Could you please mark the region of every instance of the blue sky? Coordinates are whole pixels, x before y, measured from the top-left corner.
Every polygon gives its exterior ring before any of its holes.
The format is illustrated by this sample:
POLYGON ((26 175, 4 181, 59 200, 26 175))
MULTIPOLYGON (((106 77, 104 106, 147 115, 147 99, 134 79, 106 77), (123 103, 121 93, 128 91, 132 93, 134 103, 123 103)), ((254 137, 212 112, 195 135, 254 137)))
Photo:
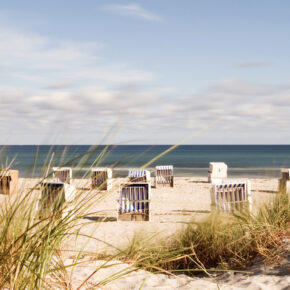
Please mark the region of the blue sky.
POLYGON ((103 136, 114 128, 110 142, 133 144, 174 144, 192 135, 186 142, 192 144, 290 144, 290 80, 289 76, 290 58, 290 1, 194 1, 190 0, 176 1, 149 0, 143 1, 0 1, 0 106, 1 136, 0 143, 7 144, 80 143, 85 144, 99 142, 103 136))

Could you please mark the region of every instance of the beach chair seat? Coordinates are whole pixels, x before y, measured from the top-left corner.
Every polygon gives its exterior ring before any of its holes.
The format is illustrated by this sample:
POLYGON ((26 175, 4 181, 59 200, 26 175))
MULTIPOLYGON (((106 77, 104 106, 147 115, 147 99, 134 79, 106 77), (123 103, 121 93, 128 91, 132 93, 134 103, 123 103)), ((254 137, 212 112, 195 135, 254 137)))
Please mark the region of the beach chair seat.
POLYGON ((150 171, 146 170, 133 169, 129 169, 128 175, 130 183, 131 182, 150 182, 150 171))
POLYGON ((4 170, 0 170, 0 194, 9 194, 16 193, 18 189, 18 180, 19 174, 18 170, 2 169, 4 170))
POLYGON ((120 194, 119 205, 118 220, 123 221, 151 221, 149 205, 150 207, 150 194, 151 186, 149 182, 139 183, 128 183, 120 185, 120 194))
POLYGON ((112 169, 110 168, 102 168, 98 167, 100 168, 92 168, 91 171, 91 185, 92 189, 97 188, 101 190, 110 190, 112 187, 112 169))
POLYGON ((61 218, 67 215, 70 209, 70 205, 75 197, 75 187, 69 184, 63 182, 51 181, 45 181, 41 183, 41 197, 38 208, 39 208, 39 217, 45 217, 50 216, 53 214, 58 214, 61 218))
POLYGON ((212 207, 220 211, 230 213, 230 212, 246 210, 251 212, 252 210, 251 182, 247 180, 244 181, 238 180, 236 181, 227 181, 223 183, 214 184, 211 189, 211 203, 212 207))
POLYGON ((157 187, 157 185, 169 185, 173 188, 174 184, 173 165, 168 165, 166 166, 156 166, 155 169, 155 187, 157 187))
POLYGON ((290 193, 290 169, 281 169, 281 175, 282 175, 280 179, 279 178, 279 183, 278 192, 283 193, 290 193))
POLYGON ((63 182, 69 184, 71 183, 72 177, 72 169, 69 167, 53 167, 53 179, 57 182, 63 182))
POLYGON ((223 181, 223 179, 226 179, 227 177, 228 166, 225 163, 221 162, 210 162, 209 165, 209 169, 208 174, 209 172, 208 178, 208 182, 211 183, 219 183, 223 181))

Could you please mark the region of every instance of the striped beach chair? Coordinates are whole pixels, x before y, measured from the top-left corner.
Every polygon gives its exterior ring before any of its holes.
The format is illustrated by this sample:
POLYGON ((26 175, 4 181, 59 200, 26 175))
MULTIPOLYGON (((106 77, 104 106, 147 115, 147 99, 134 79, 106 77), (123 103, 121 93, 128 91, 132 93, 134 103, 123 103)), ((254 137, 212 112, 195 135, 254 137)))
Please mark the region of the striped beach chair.
POLYGON ((281 175, 282 175, 280 179, 279 180, 279 186, 278 191, 281 193, 290 193, 290 169, 281 169, 281 175))
POLYGON ((225 163, 221 162, 210 162, 209 165, 209 169, 208 174, 209 172, 208 178, 208 182, 211 183, 218 183, 222 182, 222 180, 227 178, 227 173, 228 167, 225 163))
POLYGON ((130 182, 150 182, 150 171, 146 170, 133 169, 129 169, 128 174, 128 175, 130 182))
POLYGON ((53 177, 54 181, 59 182, 63 182, 69 184, 71 183, 72 177, 72 169, 69 167, 53 167, 53 177))
POLYGON ((92 168, 91 171, 91 187, 93 188, 97 188, 101 190, 110 190, 112 187, 112 169, 110 168, 102 168, 98 167, 100 168, 92 168))
POLYGON ((229 213, 231 212, 238 211, 247 210, 251 212, 252 210, 251 182, 247 180, 239 180, 233 181, 228 180, 223 183, 214 184, 211 189, 211 203, 212 207, 220 211, 229 213))
POLYGON ((71 208, 70 205, 75 197, 75 187, 69 184, 63 182, 51 181, 45 181, 41 183, 41 198, 38 205, 39 213, 40 218, 47 217, 53 214, 58 214, 62 217, 66 216, 71 208))
POLYGON ((142 182, 138 183, 128 183, 120 185, 120 198, 119 202, 120 204, 118 216, 118 220, 123 221, 149 221, 151 220, 149 207, 150 203, 150 193, 151 187, 149 182, 142 182))
POLYGON ((1 170, 0 171, 0 194, 7 194, 16 193, 18 188, 18 178, 19 174, 18 170, 14 170, 5 169, 1 170))
POLYGON ((165 166, 156 166, 155 169, 155 187, 157 187, 157 183, 159 185, 170 185, 172 188, 174 185, 173 167, 172 165, 169 165, 165 166))

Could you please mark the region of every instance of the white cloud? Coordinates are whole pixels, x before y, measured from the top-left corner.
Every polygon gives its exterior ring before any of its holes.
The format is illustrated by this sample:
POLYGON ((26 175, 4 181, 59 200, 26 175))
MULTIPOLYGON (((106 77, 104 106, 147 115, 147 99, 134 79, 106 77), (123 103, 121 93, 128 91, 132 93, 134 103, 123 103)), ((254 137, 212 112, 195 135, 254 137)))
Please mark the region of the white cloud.
POLYGON ((256 141, 263 132, 285 133, 289 127, 290 84, 273 85, 251 82, 239 79, 225 79, 212 84, 200 92, 196 92, 188 96, 178 96, 178 90, 156 86, 154 73, 137 68, 125 63, 113 63, 102 56, 102 45, 95 43, 76 43, 68 41, 58 41, 35 34, 4 29, 0 29, 0 62, 2 66, 0 72, 0 98, 1 138, 15 136, 14 143, 40 143, 39 136, 45 136, 50 129, 53 133, 68 127, 69 136, 63 143, 73 143, 75 136, 84 138, 82 143, 90 143, 95 141, 97 136, 103 133, 105 128, 117 121, 123 128, 122 140, 133 140, 138 143, 175 143, 186 136, 216 120, 221 120, 217 126, 207 132, 212 138, 198 140, 219 140, 226 134, 237 136, 237 132, 251 135, 256 141))
MULTIPOLYGON (((98 134, 100 124, 108 124, 121 116, 125 119, 136 118, 139 123, 137 112, 146 111, 151 102, 157 102, 162 94, 160 89, 149 89, 148 82, 154 80, 153 73, 132 67, 128 64, 110 62, 102 57, 102 46, 97 43, 76 43, 68 41, 58 41, 36 34, 1 28, 0 33, 0 98, 1 132, 4 139, 3 130, 7 136, 12 134, 16 135, 29 130, 29 134, 25 137, 29 140, 30 136, 37 136, 52 126, 56 129, 66 126, 77 132, 89 135, 98 134), (58 127, 54 126, 57 121, 58 127)), ((145 112, 140 115, 144 118, 145 112)))
POLYGON ((264 96, 270 94, 272 94, 281 89, 281 85, 277 87, 263 84, 254 83, 246 81, 239 79, 225 79, 225 80, 218 82, 211 86, 211 88, 212 92, 220 94, 225 94, 232 98, 234 96, 260 96, 258 95, 264 96))
MULTIPOLYGON (((214 128, 208 130, 207 134, 211 134, 213 144, 225 134, 232 134, 238 138, 236 131, 258 139, 260 135, 268 133, 271 141, 271 134, 282 132, 286 133, 290 123, 289 106, 281 107, 281 100, 290 95, 290 90, 285 90, 286 85, 281 85, 281 93, 276 93, 277 87, 275 89, 275 93, 262 96, 260 90, 257 90, 257 95, 246 96, 244 91, 236 85, 240 82, 235 81, 230 85, 231 89, 236 84, 234 94, 225 87, 224 91, 214 84, 200 94, 175 98, 170 98, 161 90, 156 89, 152 90, 137 86, 123 86, 113 89, 103 86, 90 85, 77 88, 72 87, 49 90, 41 88, 36 89, 26 88, 5 87, 0 85, 0 99, 1 121, 6 132, 18 133, 29 130, 31 135, 46 131, 52 126, 56 131, 62 128, 68 128, 73 132, 86 135, 84 143, 94 142, 88 136, 96 136, 111 124, 118 120, 123 128, 123 140, 133 140, 140 143, 164 142, 175 143, 185 136, 208 125, 212 122, 220 120, 214 128), (220 136, 217 140, 214 136, 220 136), (218 87, 216 91, 212 89, 218 87), (153 141, 153 136, 157 136, 153 141)), ((228 138, 231 142, 235 140, 228 138)))
POLYGON ((142 7, 138 4, 133 3, 131 4, 122 4, 124 5, 118 4, 114 4, 106 5, 104 8, 109 11, 111 11, 115 13, 120 15, 131 16, 150 21, 160 21, 161 19, 159 16, 148 10, 142 7))

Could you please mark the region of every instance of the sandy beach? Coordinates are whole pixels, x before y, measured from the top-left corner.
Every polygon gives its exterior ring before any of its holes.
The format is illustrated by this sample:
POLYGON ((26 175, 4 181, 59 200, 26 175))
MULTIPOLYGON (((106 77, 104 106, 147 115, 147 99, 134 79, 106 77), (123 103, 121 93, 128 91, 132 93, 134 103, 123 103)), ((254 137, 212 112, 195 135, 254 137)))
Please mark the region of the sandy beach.
MULTIPOLYGON (((79 221, 80 233, 93 237, 94 239, 81 236, 66 241, 65 246, 64 263, 68 265, 72 262, 75 251, 82 251, 84 261, 89 260, 91 256, 100 256, 108 254, 113 254, 119 249, 125 248, 136 234, 154 239, 161 239, 172 238, 176 232, 193 219, 198 220, 208 215, 211 209, 210 202, 210 189, 212 185, 207 182, 207 178, 197 177, 177 177, 173 188, 169 187, 151 187, 150 205, 151 217, 151 222, 131 222, 117 221, 119 190, 119 184, 124 183, 125 179, 113 179, 113 189, 109 191, 94 191, 95 199, 88 215, 79 221), (105 218, 105 222, 99 222, 105 218)), ((290 283, 289 272, 289 256, 284 262, 283 273, 272 271, 265 267, 260 262, 258 269, 250 270, 251 274, 222 274, 215 279, 206 277, 200 278, 191 278, 185 275, 171 276, 163 274, 154 274, 141 270, 135 271, 105 285, 101 289, 139 289, 141 285, 145 289, 217 289, 217 284, 223 289, 270 289, 286 289, 290 283)), ((110 262, 114 266, 94 272, 101 265, 106 261, 91 261, 80 265, 69 271, 73 289, 77 289, 78 285, 94 273, 81 289, 91 289, 96 287, 98 283, 115 273, 125 269, 131 270, 131 266, 117 261, 110 262)), ((251 179, 253 203, 253 208, 256 209, 264 203, 268 203, 277 195, 278 179, 251 179)), ((19 186, 25 193, 40 181, 36 179, 20 179, 19 186)), ((78 190, 78 194, 89 190, 83 190, 89 187, 89 180, 81 180, 75 179, 72 183, 78 190)), ((40 191, 36 190, 34 194, 40 196, 40 191)), ((2 200, 10 197, 1 195, 2 200)))
MULTIPOLYGON (((170 236, 192 219, 198 220, 210 213, 211 209, 210 191, 212 184, 208 183, 207 178, 199 177, 176 177, 174 187, 164 186, 153 187, 154 181, 151 177, 151 191, 150 202, 151 222, 135 222, 117 221, 119 205, 119 185, 126 182, 126 178, 119 178, 113 179, 113 188, 108 191, 103 191, 93 190, 92 193, 95 197, 95 201, 88 214, 85 219, 79 222, 87 224, 81 230, 87 234, 92 234, 99 239, 117 247, 124 246, 129 243, 134 234, 140 232, 148 234, 146 235, 170 236), (108 220, 101 223, 99 221, 105 218, 108 220)), ((268 203, 274 198, 277 193, 278 187, 278 179, 250 179, 252 187, 253 211, 264 203, 268 203)), ((73 179, 72 184, 76 189, 77 195, 84 194, 89 191, 90 180, 86 179, 73 179)), ((94 241, 89 241, 84 250, 89 249, 88 251, 99 251, 103 252, 112 251, 112 247, 108 247, 101 243, 94 241)), ((20 178, 19 186, 25 192, 34 187, 41 180, 35 179, 20 178)), ((36 189, 34 195, 40 196, 40 191, 36 189)), ((82 248, 83 242, 78 243, 82 248)), ((5 196, 0 197, 5 199, 5 196)))

